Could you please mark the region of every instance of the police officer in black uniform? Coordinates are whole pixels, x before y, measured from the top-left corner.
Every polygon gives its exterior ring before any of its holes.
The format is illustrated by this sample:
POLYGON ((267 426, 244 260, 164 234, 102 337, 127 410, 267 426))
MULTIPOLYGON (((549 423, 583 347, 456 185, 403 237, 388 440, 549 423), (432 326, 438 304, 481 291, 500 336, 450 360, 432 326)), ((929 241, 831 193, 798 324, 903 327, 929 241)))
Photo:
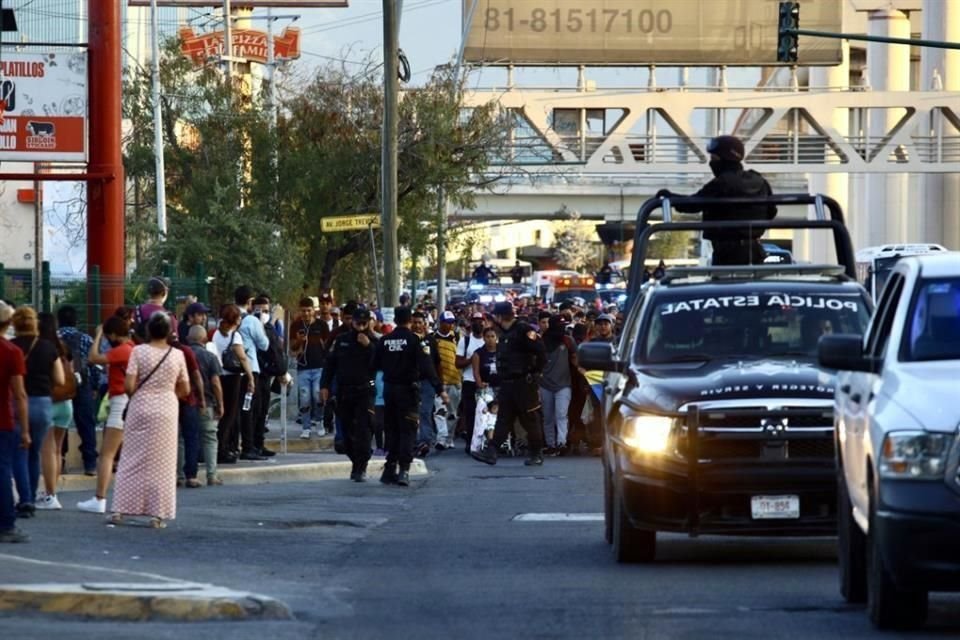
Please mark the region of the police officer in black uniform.
MULTIPOLYGON (((708 144, 707 150, 710 154, 709 166, 715 177, 692 196, 720 198, 755 197, 762 198, 772 195, 772 190, 768 182, 756 171, 743 169, 745 149, 741 140, 735 136, 726 135, 713 138, 708 144)), ((704 239, 711 241, 713 252, 712 265, 723 265, 762 264, 766 255, 759 241, 765 230, 758 228, 749 228, 745 225, 743 229, 711 229, 704 232, 704 239)), ((777 213, 777 206, 763 203, 745 205, 717 204, 704 207, 700 205, 688 205, 678 202, 672 204, 674 210, 685 213, 693 213, 703 210, 703 221, 764 220, 773 220, 777 213)), ((657 197, 678 197, 667 190, 659 190, 657 197)))
POLYGON ((496 464, 498 449, 506 440, 515 420, 519 420, 528 437, 529 457, 525 462, 526 466, 542 465, 543 427, 540 412, 541 406, 538 381, 546 362, 546 350, 542 340, 533 327, 517 320, 512 303, 507 302, 496 303, 493 312, 495 321, 503 331, 498 343, 497 354, 497 370, 500 378, 499 407, 493 440, 483 450, 470 453, 476 459, 491 465, 496 464))
POLYGON ((330 389, 336 381, 336 411, 345 435, 344 443, 345 451, 352 463, 351 479, 356 482, 365 482, 366 470, 370 456, 371 428, 375 391, 375 371, 373 361, 377 341, 370 329, 371 314, 366 308, 358 308, 352 313, 352 328, 339 334, 332 342, 320 382, 322 403, 326 404, 330 397, 330 389))
POLYGON ((380 340, 375 353, 374 368, 384 372, 384 426, 388 456, 380 481, 385 484, 396 484, 409 487, 409 469, 414 456, 414 448, 419 427, 420 384, 421 374, 433 386, 437 394, 448 404, 449 400, 438 377, 429 354, 420 338, 410 328, 412 310, 408 307, 396 307, 394 311, 395 329, 380 340))

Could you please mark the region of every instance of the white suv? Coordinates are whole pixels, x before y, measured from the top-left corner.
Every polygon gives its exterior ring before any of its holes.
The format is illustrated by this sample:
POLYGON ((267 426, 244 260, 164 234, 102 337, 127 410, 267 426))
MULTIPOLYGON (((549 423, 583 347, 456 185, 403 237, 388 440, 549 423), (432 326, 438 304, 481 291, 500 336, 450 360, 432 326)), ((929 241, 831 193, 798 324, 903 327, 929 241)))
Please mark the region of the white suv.
POLYGON ((837 439, 839 559, 842 594, 848 602, 866 602, 871 621, 880 628, 909 628, 925 623, 929 591, 960 591, 960 479, 958 475, 960 408, 960 252, 941 255, 905 258, 894 269, 884 289, 865 336, 835 335, 822 337, 818 348, 821 366, 838 370, 835 388, 835 430, 837 439))

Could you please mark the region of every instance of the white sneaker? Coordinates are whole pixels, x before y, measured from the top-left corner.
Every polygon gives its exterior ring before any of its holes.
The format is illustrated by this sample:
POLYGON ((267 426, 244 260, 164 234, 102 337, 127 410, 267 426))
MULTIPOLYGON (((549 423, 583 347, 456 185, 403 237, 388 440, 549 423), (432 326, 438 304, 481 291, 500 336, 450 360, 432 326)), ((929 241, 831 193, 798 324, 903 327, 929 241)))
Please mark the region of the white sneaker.
POLYGON ((104 514, 106 510, 106 500, 94 497, 90 499, 83 501, 77 503, 77 508, 82 511, 100 514, 104 514))
POLYGON ((55 495, 45 495, 37 500, 34 507, 38 510, 61 510, 62 506, 58 499, 55 495))
POLYGON ((300 439, 305 440, 309 440, 311 437, 311 430, 309 429, 303 429, 300 434, 300 439))

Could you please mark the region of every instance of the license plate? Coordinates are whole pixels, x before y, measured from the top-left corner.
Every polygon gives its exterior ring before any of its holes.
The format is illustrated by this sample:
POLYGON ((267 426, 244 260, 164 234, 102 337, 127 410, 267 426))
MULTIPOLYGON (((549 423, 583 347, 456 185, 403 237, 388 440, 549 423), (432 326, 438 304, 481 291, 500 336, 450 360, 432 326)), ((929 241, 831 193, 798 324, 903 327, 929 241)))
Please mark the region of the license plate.
POLYGON ((798 519, 800 516, 800 508, 799 497, 794 495, 787 495, 783 496, 753 496, 751 500, 752 519, 798 519))

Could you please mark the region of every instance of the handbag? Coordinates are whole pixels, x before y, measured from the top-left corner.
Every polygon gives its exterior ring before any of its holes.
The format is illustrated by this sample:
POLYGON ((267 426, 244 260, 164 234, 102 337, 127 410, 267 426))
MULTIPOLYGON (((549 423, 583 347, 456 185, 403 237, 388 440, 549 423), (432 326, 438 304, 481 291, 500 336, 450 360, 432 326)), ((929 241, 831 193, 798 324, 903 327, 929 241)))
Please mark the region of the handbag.
POLYGON ((236 334, 236 330, 231 334, 227 348, 222 352, 221 357, 222 367, 224 371, 231 373, 242 373, 244 370, 240 358, 232 348, 234 346, 233 339, 236 334))
MULTIPOLYGON (((137 386, 129 396, 130 400, 138 389, 142 387, 159 368, 167 358, 174 347, 169 347, 167 351, 161 359, 147 375, 142 380, 138 382, 137 386)), ((124 408, 122 414, 122 419, 126 421, 127 410, 129 406, 129 400, 128 403, 124 408)))
POLYGON ((71 400, 76 397, 78 385, 72 362, 63 357, 61 358, 64 374, 64 384, 55 386, 52 390, 51 397, 53 402, 61 402, 71 400))

